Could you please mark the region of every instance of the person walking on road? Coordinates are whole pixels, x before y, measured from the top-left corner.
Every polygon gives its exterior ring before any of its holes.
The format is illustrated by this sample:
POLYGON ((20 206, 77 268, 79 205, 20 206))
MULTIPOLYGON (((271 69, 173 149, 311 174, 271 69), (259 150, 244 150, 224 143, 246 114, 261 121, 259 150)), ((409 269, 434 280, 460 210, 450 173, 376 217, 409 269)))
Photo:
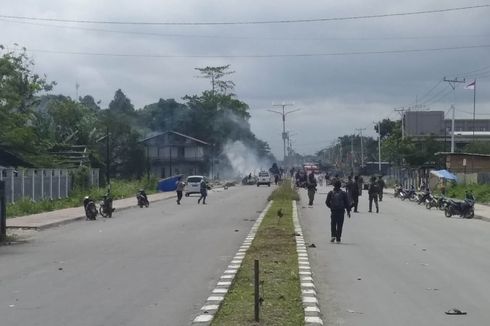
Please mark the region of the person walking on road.
POLYGON ((205 200, 206 201, 208 187, 207 183, 204 178, 203 178, 200 183, 200 193, 201 195, 199 199, 198 200, 198 205, 202 199, 204 205, 206 204, 205 200))
POLYGON ((352 180, 352 176, 349 176, 346 188, 347 193, 350 195, 351 201, 351 209, 354 208, 354 212, 358 213, 358 207, 359 193, 357 181, 358 181, 358 176, 355 176, 354 183, 352 180))
POLYGON ((364 181, 362 177, 362 176, 357 175, 359 176, 356 176, 355 179, 358 186, 358 192, 359 196, 362 196, 363 185, 364 181))
POLYGON ((315 193, 317 190, 317 182, 315 178, 314 174, 313 172, 309 174, 307 181, 307 189, 309 201, 309 206, 313 206, 314 196, 315 198, 315 193))
POLYGON ((181 179, 183 179, 182 175, 178 180, 176 184, 177 202, 178 205, 180 205, 180 201, 181 201, 183 195, 183 191, 185 186, 185 182, 181 179))
POLYGON ((368 191, 369 199, 369 212, 372 212, 372 205, 373 201, 374 201, 376 209, 376 213, 379 213, 378 199, 379 193, 379 189, 377 181, 376 183, 376 178, 374 175, 371 179, 371 183, 370 183, 368 191))
POLYGON ((350 204, 348 198, 347 193, 341 190, 341 184, 340 180, 336 180, 334 184, 334 189, 328 193, 327 197, 325 202, 327 206, 331 211, 331 242, 335 242, 340 243, 341 241, 342 231, 345 213, 347 211, 348 218, 350 218, 350 204))
POLYGON ((383 179, 382 180, 382 176, 380 176, 377 182, 379 189, 379 202, 381 202, 383 198, 383 191, 386 185, 383 179))

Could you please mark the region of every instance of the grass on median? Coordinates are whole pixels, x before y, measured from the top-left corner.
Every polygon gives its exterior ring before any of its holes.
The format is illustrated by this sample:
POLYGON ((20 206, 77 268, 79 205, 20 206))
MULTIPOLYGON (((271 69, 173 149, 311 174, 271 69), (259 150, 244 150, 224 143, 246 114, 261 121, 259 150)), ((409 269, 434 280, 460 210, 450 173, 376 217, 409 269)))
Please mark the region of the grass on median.
POLYGON ((292 205, 291 200, 298 195, 292 188, 289 182, 286 182, 270 196, 275 200, 264 218, 254 240, 247 253, 231 287, 213 321, 212 326, 225 325, 234 325, 238 326, 253 325, 284 326, 298 326, 304 324, 304 312, 301 299, 301 294, 298 270, 298 262, 292 216, 292 205), (259 259, 260 279, 263 283, 260 287, 260 295, 264 300, 261 306, 260 323, 254 322, 254 259, 259 259), (284 214, 280 221, 276 214, 281 207, 284 214))

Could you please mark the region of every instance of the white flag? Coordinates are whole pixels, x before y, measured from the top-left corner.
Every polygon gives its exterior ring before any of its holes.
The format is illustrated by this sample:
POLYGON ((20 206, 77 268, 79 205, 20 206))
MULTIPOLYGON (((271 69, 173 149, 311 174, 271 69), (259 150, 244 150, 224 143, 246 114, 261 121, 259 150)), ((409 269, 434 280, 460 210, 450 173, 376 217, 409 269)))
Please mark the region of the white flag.
POLYGON ((464 87, 466 88, 464 89, 469 89, 474 90, 476 85, 476 80, 475 80, 464 87))

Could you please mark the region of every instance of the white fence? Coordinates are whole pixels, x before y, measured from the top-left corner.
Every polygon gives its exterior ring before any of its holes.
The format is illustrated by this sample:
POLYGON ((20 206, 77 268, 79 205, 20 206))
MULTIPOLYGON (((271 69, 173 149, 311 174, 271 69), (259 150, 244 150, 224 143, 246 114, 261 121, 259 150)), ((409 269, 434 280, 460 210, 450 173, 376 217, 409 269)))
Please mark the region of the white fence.
MULTIPOLYGON (((40 168, 36 169, 6 169, 0 168, 0 180, 5 181, 5 193, 6 201, 11 203, 23 198, 28 198, 34 201, 46 199, 57 199, 67 197, 72 189, 72 179, 70 172, 75 170, 65 169, 44 169, 40 168)), ((89 169, 89 184, 92 186, 99 186, 99 169, 89 169)))

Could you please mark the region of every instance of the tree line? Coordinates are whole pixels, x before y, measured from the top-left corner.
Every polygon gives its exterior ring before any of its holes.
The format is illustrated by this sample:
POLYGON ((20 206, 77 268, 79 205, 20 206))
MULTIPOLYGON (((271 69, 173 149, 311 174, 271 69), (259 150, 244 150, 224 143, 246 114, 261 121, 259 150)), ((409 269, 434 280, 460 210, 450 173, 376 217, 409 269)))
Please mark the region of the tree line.
POLYGON ((227 142, 240 140, 259 157, 273 160, 269 145, 255 136, 251 131, 249 122, 250 114, 249 106, 233 93, 234 81, 224 79, 233 73, 228 66, 196 68, 203 78, 210 80, 210 89, 196 95, 184 95, 181 102, 162 98, 137 110, 121 89, 116 90, 113 98, 107 108, 102 108, 92 95, 84 95, 77 99, 61 94, 53 95, 52 91, 57 83, 48 81, 47 76, 41 76, 33 72, 34 64, 24 50, 19 52, 6 51, 0 46, 3 53, 0 59, 0 150, 12 154, 35 167, 57 167, 65 163, 62 157, 54 155, 59 149, 74 146, 86 146, 88 153, 90 166, 104 169, 108 157, 111 167, 111 176, 126 178, 138 178, 144 175, 146 167, 142 159, 145 153, 141 140, 152 133, 173 130, 203 140, 213 145, 215 153, 219 153, 227 142))

